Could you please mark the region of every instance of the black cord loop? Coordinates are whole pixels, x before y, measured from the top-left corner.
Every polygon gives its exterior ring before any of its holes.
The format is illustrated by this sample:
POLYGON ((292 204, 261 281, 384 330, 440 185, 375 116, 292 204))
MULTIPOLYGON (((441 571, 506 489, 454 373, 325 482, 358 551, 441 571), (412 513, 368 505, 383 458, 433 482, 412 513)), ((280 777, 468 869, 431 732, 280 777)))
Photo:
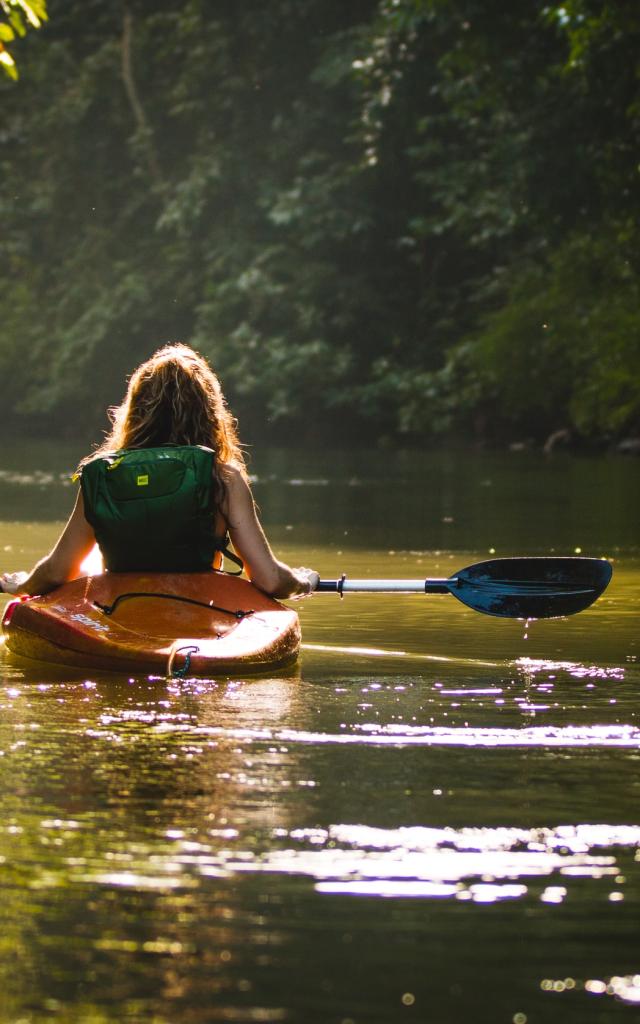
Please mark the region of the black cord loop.
POLYGON ((233 616, 236 620, 240 621, 246 617, 254 614, 254 610, 233 610, 215 605, 211 602, 206 602, 174 594, 154 592, 130 592, 118 595, 112 604, 104 605, 97 601, 92 602, 94 606, 108 616, 112 615, 121 602, 135 598, 156 598, 177 601, 205 608, 212 611, 216 611, 233 616))

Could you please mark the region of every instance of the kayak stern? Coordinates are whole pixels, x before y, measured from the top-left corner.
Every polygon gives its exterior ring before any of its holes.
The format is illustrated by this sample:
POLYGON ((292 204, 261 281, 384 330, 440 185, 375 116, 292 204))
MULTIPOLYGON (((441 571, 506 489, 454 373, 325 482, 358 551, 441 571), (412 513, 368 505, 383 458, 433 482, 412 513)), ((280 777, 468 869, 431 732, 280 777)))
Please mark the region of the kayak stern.
POLYGON ((207 676, 263 672, 292 663, 298 655, 301 637, 298 615, 244 580, 213 572, 186 574, 125 574, 107 573, 70 582, 44 596, 12 601, 6 608, 2 623, 7 651, 23 657, 72 667, 181 676, 207 676))

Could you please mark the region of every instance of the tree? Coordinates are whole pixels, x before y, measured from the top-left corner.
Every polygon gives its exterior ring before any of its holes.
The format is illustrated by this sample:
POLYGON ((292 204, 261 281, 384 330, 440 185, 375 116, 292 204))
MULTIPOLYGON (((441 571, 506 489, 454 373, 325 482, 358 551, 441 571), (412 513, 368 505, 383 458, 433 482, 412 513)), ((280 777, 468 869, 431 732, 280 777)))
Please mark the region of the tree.
POLYGON ((575 435, 598 439, 640 430, 640 307, 638 287, 640 240, 640 200, 637 184, 637 155, 640 144, 640 13, 637 5, 611 3, 601 0, 576 0, 546 9, 546 21, 564 44, 564 57, 546 77, 546 93, 557 102, 547 123, 542 123, 531 140, 552 170, 573 193, 554 203, 556 188, 543 187, 533 201, 537 240, 546 244, 514 261, 504 275, 505 289, 499 306, 484 318, 467 349, 468 367, 482 394, 481 405, 494 409, 490 418, 498 429, 507 425, 536 437, 568 427, 575 435))

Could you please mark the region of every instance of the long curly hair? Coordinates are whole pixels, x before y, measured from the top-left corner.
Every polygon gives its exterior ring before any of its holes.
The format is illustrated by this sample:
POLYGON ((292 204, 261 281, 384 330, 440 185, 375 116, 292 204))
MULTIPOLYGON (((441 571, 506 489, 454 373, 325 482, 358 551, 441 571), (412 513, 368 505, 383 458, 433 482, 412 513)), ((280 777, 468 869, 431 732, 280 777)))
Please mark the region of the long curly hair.
POLYGON ((187 345, 176 343, 163 346, 135 370, 130 379, 125 397, 121 404, 108 410, 113 426, 102 444, 80 464, 113 451, 174 445, 202 445, 212 448, 215 453, 214 469, 218 502, 224 496, 225 488, 219 466, 232 462, 245 473, 245 462, 237 432, 236 422, 228 408, 217 377, 206 360, 187 345))

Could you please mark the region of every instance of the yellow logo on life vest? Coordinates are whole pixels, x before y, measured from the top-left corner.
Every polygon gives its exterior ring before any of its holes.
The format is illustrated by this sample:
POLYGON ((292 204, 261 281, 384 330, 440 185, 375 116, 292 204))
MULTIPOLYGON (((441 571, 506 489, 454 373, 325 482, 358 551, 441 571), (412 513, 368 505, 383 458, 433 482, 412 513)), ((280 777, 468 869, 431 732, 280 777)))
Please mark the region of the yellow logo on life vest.
POLYGON ((149 476, 145 474, 146 475, 141 475, 137 476, 137 486, 144 486, 148 485, 149 481, 149 476))

